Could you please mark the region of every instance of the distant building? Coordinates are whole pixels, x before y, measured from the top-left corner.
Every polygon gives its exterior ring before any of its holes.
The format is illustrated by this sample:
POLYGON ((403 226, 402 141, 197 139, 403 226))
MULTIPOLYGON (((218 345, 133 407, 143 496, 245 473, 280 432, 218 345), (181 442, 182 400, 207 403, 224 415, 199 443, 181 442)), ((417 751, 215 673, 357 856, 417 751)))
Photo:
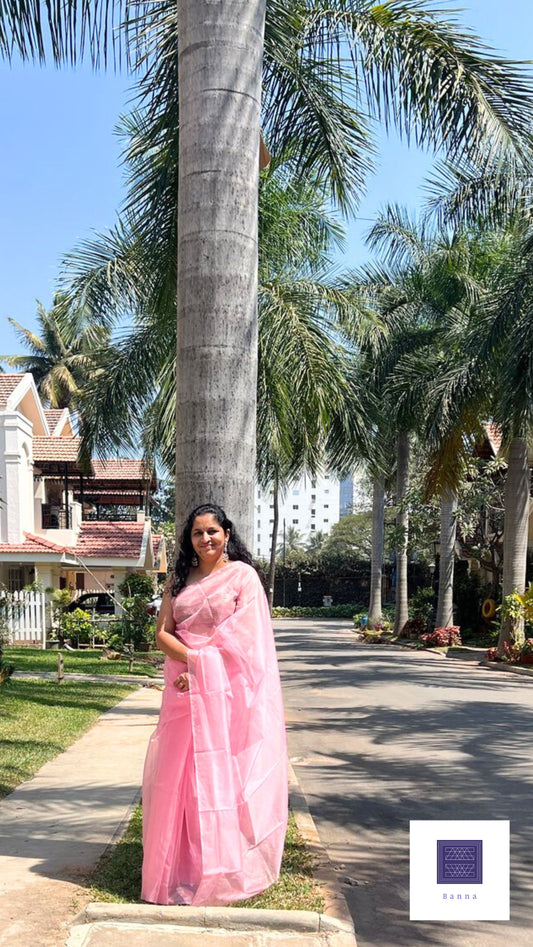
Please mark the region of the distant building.
POLYGON ((79 464, 80 437, 75 436, 69 410, 43 410, 32 374, 0 374, 0 584, 11 593, 38 581, 43 588, 98 589, 115 591, 126 575, 132 572, 158 573, 166 571, 165 537, 153 534, 149 515, 151 496, 157 485, 154 473, 139 459, 90 460, 87 469, 79 464))
POLYGON ((352 513, 354 505, 354 481, 352 476, 343 478, 340 482, 340 491, 339 506, 340 504, 339 517, 341 518, 352 513))
MULTIPOLYGON (((333 474, 324 473, 313 477, 305 475, 296 482, 290 485, 280 497, 279 504, 278 545, 283 542, 283 522, 287 531, 291 527, 298 531, 303 542, 307 543, 313 534, 319 532, 329 534, 332 525, 340 519, 340 482, 333 474)), ((253 555, 260 558, 268 558, 270 554, 273 522, 273 509, 274 505, 272 491, 255 488, 254 539, 253 555)))

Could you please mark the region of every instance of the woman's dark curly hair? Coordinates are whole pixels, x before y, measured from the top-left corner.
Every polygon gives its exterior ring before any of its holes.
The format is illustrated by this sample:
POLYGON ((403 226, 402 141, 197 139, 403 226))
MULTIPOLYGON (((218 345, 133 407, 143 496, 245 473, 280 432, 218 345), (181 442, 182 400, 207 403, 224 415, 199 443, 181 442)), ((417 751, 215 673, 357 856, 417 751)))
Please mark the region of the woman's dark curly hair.
POLYGON ((222 508, 215 504, 203 504, 192 510, 185 523, 180 539, 180 546, 170 587, 172 596, 176 596, 184 587, 195 553, 192 545, 191 536, 192 529, 195 518, 207 514, 212 514, 218 523, 225 531, 229 530, 229 535, 227 551, 230 560, 238 560, 253 565, 252 557, 244 544, 239 537, 231 520, 229 520, 222 508))

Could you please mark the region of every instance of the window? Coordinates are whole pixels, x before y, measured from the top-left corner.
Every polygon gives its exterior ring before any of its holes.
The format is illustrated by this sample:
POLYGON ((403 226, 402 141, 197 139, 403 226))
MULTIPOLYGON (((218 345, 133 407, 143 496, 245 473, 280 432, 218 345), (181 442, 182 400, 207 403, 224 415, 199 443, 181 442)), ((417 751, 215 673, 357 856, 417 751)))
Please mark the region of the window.
POLYGON ((257 555, 258 557, 261 556, 261 551, 259 547, 257 550, 257 555))
POLYGON ((324 509, 329 509, 329 504, 324 504, 324 509))
POLYGON ((299 505, 297 504, 293 504, 293 510, 297 510, 299 509, 299 505))
POLYGON ((274 503, 272 503, 274 502, 270 503, 270 508, 273 509, 274 507, 274 503))
POLYGON ((261 491, 262 490, 258 489, 257 494, 258 499, 262 498, 261 497, 261 491))
POLYGON ((20 567, 9 567, 8 578, 8 586, 10 592, 22 590, 24 583, 24 578, 23 569, 20 567))
POLYGON ((270 519, 269 522, 269 523, 273 523, 274 521, 274 519, 270 519))
POLYGON ((299 521, 298 519, 293 519, 292 522, 293 525, 298 525, 299 521))
POLYGON ((325 523, 329 523, 329 519, 324 519, 323 522, 325 523))
POLYGON ((269 538, 271 541, 272 537, 272 533, 269 534, 269 538))
POLYGON ((312 480, 311 484, 312 488, 316 488, 317 484, 317 482, 316 480, 312 480))
POLYGON ((261 537, 258 533, 257 540, 257 542, 260 543, 261 541, 261 537))
POLYGON ((324 492, 325 494, 329 494, 330 490, 329 492, 329 489, 325 489, 324 492))
POLYGON ((316 530, 316 524, 312 523, 314 524, 311 524, 311 530, 316 530))
POLYGON ((261 521, 259 518, 257 521, 257 527, 260 528, 261 526, 261 521))
POLYGON ((316 494, 312 494, 311 497, 311 501, 314 502, 316 501, 316 494))
POLYGON ((316 514, 316 509, 311 509, 311 516, 315 516, 316 514))
POLYGON ((325 473, 327 474, 324 474, 324 479, 329 479, 329 473, 325 473))

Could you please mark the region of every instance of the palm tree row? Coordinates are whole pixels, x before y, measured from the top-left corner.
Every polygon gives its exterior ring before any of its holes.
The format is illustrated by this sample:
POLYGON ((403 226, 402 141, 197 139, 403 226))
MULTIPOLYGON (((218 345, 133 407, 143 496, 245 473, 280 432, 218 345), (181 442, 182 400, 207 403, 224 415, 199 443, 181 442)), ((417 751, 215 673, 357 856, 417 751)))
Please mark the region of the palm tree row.
MULTIPOLYGON (((492 224, 445 231, 423 224, 415 225, 397 208, 389 208, 370 232, 370 242, 386 251, 387 270, 365 274, 373 287, 383 319, 392 325, 385 343, 389 356, 379 359, 379 371, 386 374, 384 385, 375 371, 373 383, 381 385, 382 401, 391 439, 396 430, 399 443, 397 501, 401 533, 397 555, 396 631, 406 622, 407 588, 402 563, 407 541, 408 521, 403 499, 408 467, 405 457, 410 437, 417 436, 429 462, 427 493, 438 492, 441 503, 439 598, 436 619, 437 627, 453 624, 453 581, 458 491, 474 447, 484 436, 484 421, 496 422, 502 430, 508 465, 505 500, 503 597, 525 588, 530 487, 527 443, 532 434, 533 390, 531 386, 531 266, 532 238, 527 218, 507 215, 492 224)), ((500 650, 517 628, 504 620, 499 644, 500 650)), ((379 556, 381 511, 375 513, 375 555, 379 556)), ((374 589, 372 621, 378 620, 381 605, 374 589)))
MULTIPOLYGON (((88 311, 108 330, 126 313, 136 321, 123 346, 107 348, 100 360, 101 378, 115 377, 103 397, 104 415, 118 419, 123 435, 134 419, 152 446, 172 428, 174 347, 177 339, 177 512, 213 492, 250 525, 255 448, 255 390, 269 394, 259 422, 273 439, 268 457, 285 464, 283 441, 291 447, 289 470, 313 461, 315 444, 329 448, 334 464, 346 463, 369 431, 379 431, 379 422, 366 423, 371 385, 359 400, 353 348, 339 345, 340 323, 346 320, 358 353, 368 348, 360 317, 349 325, 346 287, 341 294, 320 276, 318 262, 305 274, 293 268, 289 293, 278 265, 273 284, 262 283, 262 317, 282 312, 277 331, 265 329, 263 350, 257 345, 256 296, 257 222, 257 143, 261 78, 263 86, 262 122, 270 147, 296 183, 310 182, 344 209, 355 207, 371 165, 373 121, 393 122, 419 143, 441 148, 450 159, 482 176, 485 169, 509 167, 517 177, 529 156, 531 83, 520 66, 500 60, 429 2, 335 0, 331 4, 261 0, 218 7, 190 0, 153 4, 107 2, 81 6, 74 2, 50 9, 46 34, 33 5, 6 4, 0 17, 0 48, 8 57, 15 48, 25 58, 43 57, 47 46, 57 61, 77 59, 87 44, 94 60, 106 59, 113 47, 112 22, 123 22, 121 43, 138 79, 139 108, 129 121, 130 193, 121 224, 104 239, 83 248, 87 258, 69 289, 74 312, 88 311), (279 432, 272 432, 268 418, 296 380, 298 393, 306 392, 306 370, 294 373, 292 356, 285 359, 286 379, 276 389, 267 359, 286 349, 295 308, 302 312, 294 354, 314 352, 325 375, 334 377, 351 398, 329 399, 313 375, 310 426, 302 438, 285 396, 279 432), (178 305, 178 329, 169 325, 169 311, 178 305), (129 376, 137 383, 126 393, 116 393, 129 376), (256 385, 258 351, 263 360, 256 385)), ((406 489, 413 402, 409 396, 398 402, 398 513, 400 530, 398 628, 405 617, 405 572, 408 525, 401 501, 406 489)), ((415 335, 433 331, 433 301, 422 320, 408 316, 407 326, 392 332, 387 358, 401 365, 415 335)), ((509 310, 494 320, 482 354, 468 354, 463 392, 467 402, 475 383, 475 368, 491 357, 498 333, 515 317, 509 310)), ((86 400, 85 446, 93 447, 98 413, 89 391, 86 400)), ((452 437, 446 395, 441 392, 442 438, 452 437)), ((406 312, 406 303, 392 301, 391 320, 406 312)), ((389 371, 379 368, 376 391, 388 382, 389 371)), ((523 441, 524 423, 513 426, 523 441)))
MULTIPOLYGON (((16 49, 23 58, 44 58, 47 48, 57 61, 76 60, 87 46, 95 62, 108 59, 114 48, 122 49, 138 78, 144 133, 134 146, 141 179, 133 190, 134 216, 129 232, 135 241, 144 229, 153 236, 140 242, 164 256, 175 245, 179 276, 177 345, 177 400, 187 411, 178 411, 176 472, 179 520, 186 507, 213 491, 251 527, 257 361, 256 275, 257 271, 257 156, 262 82, 263 102, 261 118, 272 152, 292 162, 297 175, 313 175, 343 208, 355 207, 371 165, 373 121, 392 123, 421 144, 443 149, 449 158, 480 162, 509 152, 515 162, 526 152, 530 123, 530 84, 520 66, 500 60, 429 2, 338 0, 308 4, 305 0, 244 0, 228 5, 189 0, 153 4, 116 0, 81 5, 74 1, 49 7, 46 22, 34 4, 4 4, 0 19, 0 48, 7 57, 16 49), (161 148, 159 166, 148 180, 141 172, 152 148, 161 148), (236 444, 220 434, 230 429, 238 432, 236 444)), ((154 292, 168 287, 172 265, 153 287, 154 292)))

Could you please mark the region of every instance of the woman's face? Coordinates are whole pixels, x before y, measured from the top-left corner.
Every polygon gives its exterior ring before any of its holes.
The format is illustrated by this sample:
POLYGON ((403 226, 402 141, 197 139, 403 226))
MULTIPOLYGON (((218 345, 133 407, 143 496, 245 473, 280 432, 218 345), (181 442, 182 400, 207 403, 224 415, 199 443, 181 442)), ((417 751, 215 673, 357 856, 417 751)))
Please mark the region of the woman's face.
POLYGON ((191 540, 193 548, 200 562, 215 564, 221 557, 223 553, 226 538, 229 538, 229 531, 224 531, 212 513, 205 513, 195 518, 191 531, 191 540))

